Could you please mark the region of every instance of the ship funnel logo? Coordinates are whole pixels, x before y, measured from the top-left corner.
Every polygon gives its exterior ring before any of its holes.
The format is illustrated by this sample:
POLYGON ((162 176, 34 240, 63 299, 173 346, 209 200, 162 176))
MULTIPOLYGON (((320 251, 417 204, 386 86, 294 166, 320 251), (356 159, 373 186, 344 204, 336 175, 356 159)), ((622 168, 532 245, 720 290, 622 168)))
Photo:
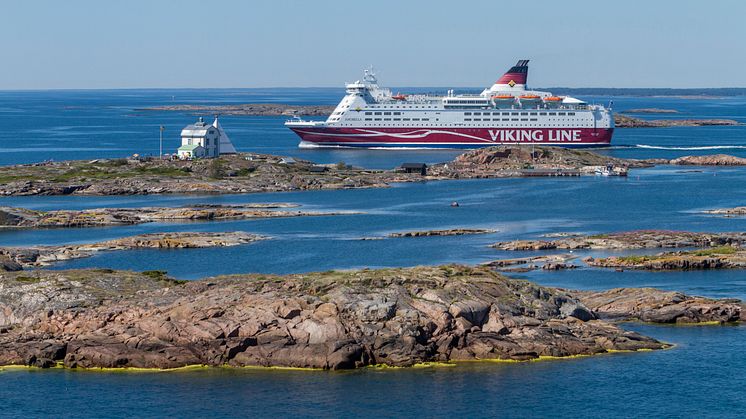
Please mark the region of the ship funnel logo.
POLYGON ((510 80, 507 84, 511 87, 514 87, 516 84, 514 80, 510 80))

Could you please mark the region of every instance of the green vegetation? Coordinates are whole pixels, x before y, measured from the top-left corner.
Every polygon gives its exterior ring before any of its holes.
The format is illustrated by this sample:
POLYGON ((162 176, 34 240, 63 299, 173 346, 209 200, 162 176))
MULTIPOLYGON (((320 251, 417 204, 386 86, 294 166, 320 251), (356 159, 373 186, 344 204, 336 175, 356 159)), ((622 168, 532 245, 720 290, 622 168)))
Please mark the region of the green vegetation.
POLYGON ((146 276, 155 280, 162 280, 167 279, 167 271, 159 270, 147 270, 149 271, 144 271, 141 273, 145 276, 146 276))
POLYGON ((11 183, 9 182, 19 181, 34 180, 34 176, 18 175, 0 175, 0 183, 11 183))
POLYGON ((208 175, 210 178, 217 179, 224 177, 224 173, 223 162, 219 159, 216 158, 211 160, 208 170, 208 175))
POLYGON ((642 255, 632 255, 628 256, 624 256, 618 257, 618 261, 632 264, 639 264, 650 260, 652 259, 648 256, 642 255))
POLYGON ((722 255, 735 254, 737 250, 735 247, 729 246, 722 246, 718 247, 707 249, 698 250, 691 253, 697 256, 705 256, 722 255))
POLYGON ((37 277, 22 276, 18 276, 14 279, 18 282, 31 283, 37 283, 41 281, 41 278, 37 277))
POLYGON ((255 172, 256 168, 254 167, 248 167, 240 169, 236 172, 236 176, 242 177, 247 176, 248 176, 252 173, 255 172))

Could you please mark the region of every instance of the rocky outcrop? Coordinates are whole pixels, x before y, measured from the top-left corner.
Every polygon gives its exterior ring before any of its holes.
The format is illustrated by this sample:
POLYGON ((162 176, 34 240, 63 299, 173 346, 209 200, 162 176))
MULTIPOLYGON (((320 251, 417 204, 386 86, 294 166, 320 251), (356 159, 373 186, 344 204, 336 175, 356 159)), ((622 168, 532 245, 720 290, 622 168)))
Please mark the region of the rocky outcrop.
POLYGON ((455 236, 462 235, 485 234, 495 233, 497 230, 485 229, 473 229, 460 228, 456 229, 432 230, 421 231, 399 232, 387 234, 387 237, 392 238, 418 237, 439 236, 455 236))
POLYGON ((389 171, 357 169, 344 165, 318 166, 311 162, 299 159, 289 159, 278 156, 251 154, 224 155, 217 159, 200 159, 191 161, 147 159, 128 159, 50 162, 0 167, 0 195, 63 195, 67 194, 86 195, 179 194, 243 193, 374 187, 385 187, 391 182, 402 182, 423 180, 421 175, 389 171))
POLYGON ((316 273, 284 276, 246 275, 213 278, 178 284, 158 274, 100 270, 66 271, 36 271, 32 276, 7 272, 0 278, 0 365, 15 364, 49 366, 61 361, 66 367, 111 367, 172 368, 193 364, 243 366, 276 366, 338 369, 377 364, 408 366, 428 361, 487 360, 491 359, 528 360, 544 356, 590 355, 615 350, 661 349, 665 344, 598 319, 595 313, 567 292, 502 277, 487 267, 448 266, 316 273))
POLYGON ((502 250, 532 250, 565 249, 575 250, 580 249, 628 249, 661 248, 708 247, 716 247, 728 245, 740 246, 742 242, 746 244, 746 233, 713 233, 658 230, 638 230, 634 231, 586 236, 568 237, 555 240, 520 240, 496 243, 490 246, 502 250))
POLYGON ((233 219, 267 218, 313 216, 327 216, 349 214, 349 212, 326 212, 277 210, 298 206, 293 204, 277 203, 273 204, 215 205, 199 205, 179 208, 157 207, 125 208, 107 208, 76 210, 37 211, 22 208, 6 207, 0 207, 0 227, 27 228, 72 227, 89 227, 138 224, 152 222, 181 221, 185 220, 198 221, 213 221, 233 219))
POLYGON ((672 127, 721 126, 729 126, 740 125, 738 121, 727 119, 662 119, 650 120, 631 117, 626 115, 617 114, 613 115, 616 128, 645 128, 672 127))
POLYGON ((21 270, 16 268, 45 266, 60 261, 88 257, 98 252, 107 251, 142 249, 146 248, 155 249, 179 249, 232 246, 249 243, 263 239, 264 237, 243 232, 176 232, 174 233, 153 233, 121 238, 97 243, 54 246, 17 247, 0 247, 0 258, 8 261, 3 265, 6 271, 21 270))
POLYGON ((601 318, 613 320, 637 320, 646 322, 687 324, 696 323, 724 323, 740 321, 744 313, 741 301, 731 299, 715 300, 699 297, 688 296, 678 292, 663 291, 651 288, 618 288, 605 291, 572 291, 574 295, 601 318))
POLYGON ((741 166, 746 165, 746 158, 744 158, 723 154, 716 154, 714 155, 686 156, 674 159, 669 161, 669 164, 676 165, 686 165, 709 166, 741 166))
POLYGON ((725 217, 739 216, 746 215, 746 206, 739 206, 739 207, 715 209, 702 211, 702 213, 718 215, 721 215, 725 217))
POLYGON ((536 269, 549 270, 555 270, 574 269, 578 266, 568 262, 578 257, 571 254, 554 254, 550 255, 544 255, 521 258, 501 259, 491 261, 480 264, 491 267, 498 271, 505 272, 528 272, 536 269))
POLYGON ((729 246, 682 252, 667 252, 651 255, 613 256, 602 258, 587 257, 583 260, 587 265, 595 267, 662 271, 669 270, 696 270, 719 269, 746 269, 746 250, 729 246))

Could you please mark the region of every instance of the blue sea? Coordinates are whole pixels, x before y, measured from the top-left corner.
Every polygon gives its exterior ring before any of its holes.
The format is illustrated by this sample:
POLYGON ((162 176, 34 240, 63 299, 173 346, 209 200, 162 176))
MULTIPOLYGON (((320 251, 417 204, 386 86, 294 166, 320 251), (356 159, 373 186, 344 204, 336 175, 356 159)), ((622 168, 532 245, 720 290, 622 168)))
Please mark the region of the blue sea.
MULTIPOLYGON (((356 268, 460 263, 475 264, 516 254, 488 248, 489 243, 562 232, 589 234, 636 229, 666 229, 704 231, 746 231, 746 218, 725 218, 701 214, 704 209, 746 205, 746 167, 661 167, 632 170, 628 178, 544 178, 475 180, 411 183, 380 189, 213 196, 27 197, 0 198, 0 204, 38 209, 162 206, 177 206, 205 203, 292 202, 307 210, 354 211, 352 215, 239 221, 158 223, 122 227, 0 231, 0 246, 84 243, 156 231, 244 231, 271 236, 270 240, 229 248, 111 252, 54 265, 53 269, 96 267, 139 270, 162 269, 183 280, 241 272, 286 273, 356 268), (492 235, 385 239, 390 232, 457 227, 495 229, 492 235), (212 261, 195 267, 192 260, 212 261)), ((545 417, 562 416, 585 417, 738 417, 746 410, 746 397, 740 387, 746 378, 746 327, 684 327, 625 324, 629 328, 676 345, 672 350, 519 364, 482 363, 436 368, 339 372, 213 369, 158 373, 100 373, 60 370, 0 370, 0 417, 152 417, 175 416, 208 417, 257 416, 369 417, 394 416, 545 417)), ((178 146, 180 129, 198 116, 192 113, 143 111, 144 107, 174 104, 228 104, 251 103, 336 104, 343 89, 296 89, 112 90, 0 92, 0 164, 158 154, 158 126, 165 125, 164 148, 171 152, 178 146)), ((440 162, 454 158, 459 150, 388 150, 298 149, 298 138, 283 126, 284 117, 223 116, 221 122, 238 150, 294 156, 322 163, 344 162, 365 167, 392 168, 406 161, 440 162)), ((575 271, 533 272, 514 276, 546 285, 575 289, 602 289, 626 286, 648 286, 713 297, 746 298, 746 275, 741 271, 665 272, 618 272, 584 267, 575 271)), ((600 152, 623 158, 670 158, 694 154, 726 153, 746 157, 746 126, 617 129, 612 147, 600 152)), ((677 109, 679 114, 634 115, 647 118, 727 118, 746 123, 746 97, 704 98, 583 96, 587 101, 605 104, 613 100, 615 110, 642 108, 677 109)), ((576 252, 579 258, 604 252, 576 252)))

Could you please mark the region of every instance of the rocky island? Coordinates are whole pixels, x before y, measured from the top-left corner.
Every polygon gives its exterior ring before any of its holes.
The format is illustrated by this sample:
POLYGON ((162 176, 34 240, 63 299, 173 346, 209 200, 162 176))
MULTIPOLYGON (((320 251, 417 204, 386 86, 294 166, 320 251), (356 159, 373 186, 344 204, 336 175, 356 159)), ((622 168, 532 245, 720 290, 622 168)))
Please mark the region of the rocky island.
POLYGON ((584 236, 573 236, 552 240, 520 240, 501 242, 496 243, 490 246, 502 250, 531 250, 564 249, 572 250, 585 249, 634 249, 657 248, 715 247, 732 246, 740 247, 742 243, 746 243, 746 233, 739 232, 729 233, 716 233, 658 230, 636 230, 632 231, 584 236))
POLYGON ((0 167, 0 196, 57 195, 211 194, 228 194, 333 189, 376 188, 387 187, 393 183, 463 179, 526 177, 585 176, 594 175, 600 170, 612 169, 607 173, 613 176, 626 176, 629 169, 648 167, 658 164, 693 165, 746 165, 746 159, 725 155, 687 156, 670 160, 662 159, 640 160, 616 158, 589 151, 547 146, 518 146, 514 145, 483 148, 463 153, 450 162, 427 165, 425 174, 400 168, 385 170, 358 168, 341 163, 321 165, 305 160, 278 156, 244 153, 212 159, 182 160, 134 159, 100 159, 89 161, 48 162, 0 167))
POLYGON ((374 170, 351 167, 343 163, 331 165, 318 165, 309 161, 269 155, 249 154, 228 155, 215 159, 181 160, 134 159, 50 162, 0 167, 0 195, 10 196, 27 195, 117 195, 178 193, 182 194, 239 193, 380 187, 386 187, 392 183, 434 180, 500 177, 587 175, 594 174, 596 169, 613 163, 620 175, 630 167, 649 167, 650 163, 608 157, 587 151, 550 147, 499 146, 467 152, 451 162, 431 165, 424 176, 419 173, 408 173, 404 170, 374 170))
POLYGON ((746 215, 746 206, 737 206, 739 207, 727 208, 722 208, 702 211, 702 213, 708 214, 719 215, 726 217, 741 216, 746 215))
POLYGON ((609 294, 568 292, 507 278, 486 267, 448 266, 314 273, 298 275, 235 275, 185 282, 174 281, 161 272, 143 273, 103 270, 36 271, 32 276, 20 271, 0 275, 0 365, 63 366, 70 368, 176 368, 190 365, 288 367, 343 369, 373 365, 410 366, 421 363, 485 360, 523 360, 666 348, 670 346, 598 318, 613 314, 614 320, 637 318, 666 322, 728 322, 740 320, 741 304, 733 300, 713 300, 668 294, 654 290, 617 290, 609 294), (623 303, 625 295, 641 304, 623 303))
POLYGON ((277 104, 263 104, 258 104, 216 105, 185 105, 187 104, 160 106, 137 109, 135 111, 167 111, 186 112, 196 114, 212 114, 227 115, 250 116, 313 116, 326 117, 332 113, 336 107, 335 105, 299 105, 277 104))
POLYGON ((740 247, 728 246, 722 246, 707 249, 688 251, 664 252, 652 255, 613 256, 602 258, 587 257, 583 261, 588 265, 594 267, 661 271, 672 270, 694 270, 717 269, 746 269, 746 250, 740 247))
POLYGON ((83 227, 91 227, 142 224, 151 222, 182 221, 209 221, 266 218, 315 216, 330 216, 348 214, 352 212, 332 212, 276 210, 298 207, 294 204, 280 203, 272 204, 252 204, 230 205, 206 204, 175 208, 167 207, 113 208, 106 208, 71 210, 37 211, 24 208, 0 207, 0 227, 17 228, 83 227))
POLYGON ((152 233, 87 244, 75 244, 52 246, 15 247, 0 247, 0 271, 15 271, 31 267, 46 266, 59 261, 88 257, 98 252, 140 249, 179 249, 232 246, 249 243, 260 240, 266 237, 242 232, 177 232, 175 233, 152 233))
POLYGON ((728 119, 661 119, 651 120, 632 117, 616 113, 614 116, 615 128, 648 128, 671 127, 686 127, 709 126, 731 126, 740 125, 739 121, 728 119))

